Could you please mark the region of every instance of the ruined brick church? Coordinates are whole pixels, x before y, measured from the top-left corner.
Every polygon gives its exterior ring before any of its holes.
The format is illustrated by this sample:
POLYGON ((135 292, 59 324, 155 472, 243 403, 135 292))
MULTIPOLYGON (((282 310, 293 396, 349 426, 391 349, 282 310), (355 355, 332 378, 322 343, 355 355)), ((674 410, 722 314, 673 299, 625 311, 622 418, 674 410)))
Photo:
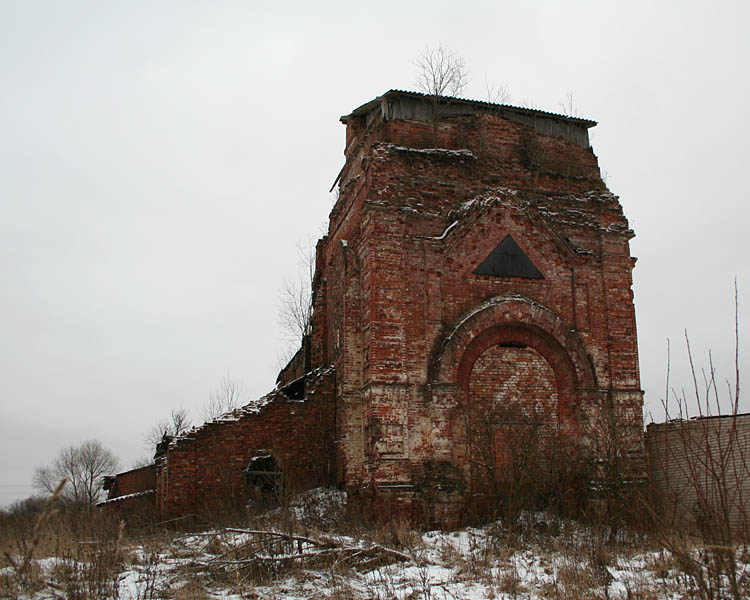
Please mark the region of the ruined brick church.
POLYGON ((272 495, 320 486, 336 486, 347 491, 349 507, 367 514, 399 512, 425 524, 456 524, 489 488, 502 486, 501 468, 513 451, 513 433, 534 426, 541 439, 586 446, 596 460, 606 423, 615 418, 625 453, 637 463, 642 451, 642 406, 631 273, 635 263, 628 246, 633 236, 619 202, 604 184, 587 134, 594 121, 531 109, 391 90, 340 118, 346 127, 345 164, 336 182, 339 191, 326 234, 317 244, 312 319, 301 349, 279 375, 276 389, 260 400, 160 445, 154 465, 117 475, 108 481, 110 506, 153 508, 164 518, 205 512, 272 495))

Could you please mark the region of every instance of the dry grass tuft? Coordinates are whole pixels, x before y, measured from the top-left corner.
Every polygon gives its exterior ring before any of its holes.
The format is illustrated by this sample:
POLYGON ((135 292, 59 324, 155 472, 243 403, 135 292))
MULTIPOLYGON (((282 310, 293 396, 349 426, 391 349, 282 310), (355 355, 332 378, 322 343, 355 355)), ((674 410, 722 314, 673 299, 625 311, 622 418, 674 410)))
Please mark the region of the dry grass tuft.
POLYGON ((213 597, 209 594, 201 583, 195 579, 192 579, 174 591, 171 597, 174 600, 212 600, 213 597))

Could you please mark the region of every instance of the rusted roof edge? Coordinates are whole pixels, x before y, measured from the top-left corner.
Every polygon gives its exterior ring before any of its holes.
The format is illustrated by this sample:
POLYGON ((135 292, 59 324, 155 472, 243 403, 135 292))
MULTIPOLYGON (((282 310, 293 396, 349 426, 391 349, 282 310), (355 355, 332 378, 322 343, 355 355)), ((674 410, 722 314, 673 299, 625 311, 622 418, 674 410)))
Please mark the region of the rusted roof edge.
MULTIPOLYGON (((440 102, 446 104, 464 104, 491 111, 501 110, 523 114, 551 118, 581 125, 588 129, 597 125, 596 121, 579 117, 574 117, 537 109, 488 102, 463 98, 439 96, 440 102)), ((340 117, 341 122, 345 123, 349 117, 356 117, 367 113, 379 106, 383 99, 399 96, 420 99, 427 99, 431 96, 422 93, 403 90, 392 89, 354 109, 350 114, 340 117)))

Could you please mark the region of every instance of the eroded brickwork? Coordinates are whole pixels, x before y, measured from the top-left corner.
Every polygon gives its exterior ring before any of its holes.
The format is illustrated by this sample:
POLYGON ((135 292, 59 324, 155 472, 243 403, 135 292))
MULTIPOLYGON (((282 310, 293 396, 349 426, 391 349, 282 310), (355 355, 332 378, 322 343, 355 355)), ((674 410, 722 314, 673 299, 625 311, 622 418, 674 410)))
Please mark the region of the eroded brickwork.
POLYGON ((116 510, 122 515, 132 519, 147 519, 155 516, 156 468, 153 464, 120 473, 113 477, 105 477, 104 488, 107 492, 107 499, 98 505, 108 510, 116 510))
POLYGON ((473 405, 473 412, 493 413, 499 408, 517 406, 519 410, 531 416, 545 415, 545 426, 557 428, 557 385, 554 372, 542 355, 532 348, 524 348, 501 346, 492 346, 483 352, 474 363, 469 381, 468 398, 473 405))
POLYGON ((328 234, 318 245, 317 295, 326 299, 316 305, 320 360, 335 365, 338 374, 337 405, 339 479, 352 495, 377 510, 402 510, 427 521, 449 522, 460 513, 471 473, 464 407, 500 390, 547 414, 545 426, 600 448, 602 411, 609 410, 630 434, 623 450, 642 466, 641 405, 631 272, 635 262, 629 251, 630 230, 617 198, 605 188, 586 132, 593 122, 526 110, 453 100, 442 103, 436 117, 427 98, 392 91, 341 119, 347 125, 346 165, 341 173, 339 198, 332 212, 328 234), (542 277, 473 273, 508 235, 542 277), (520 350, 496 351, 499 345, 520 350))
POLYGON ((331 485, 334 465, 333 441, 335 416, 333 399, 335 380, 334 369, 319 369, 308 376, 303 398, 289 398, 283 390, 273 392, 256 403, 252 403, 173 440, 164 455, 157 459, 157 507, 161 516, 170 517, 191 514, 207 514, 218 511, 230 511, 242 507, 254 495, 243 475, 254 458, 271 455, 277 462, 283 476, 283 488, 278 492, 285 494, 321 485, 331 485))
MULTIPOLYGON (((633 235, 617 198, 606 189, 587 136, 594 122, 531 110, 453 99, 432 100, 418 94, 390 91, 341 118, 346 127, 345 165, 338 179, 339 197, 331 212, 328 233, 317 243, 311 330, 301 351, 279 377, 279 389, 265 398, 259 411, 249 408, 172 442, 157 463, 157 504, 164 516, 198 512, 248 498, 242 474, 254 457, 272 455, 287 481, 298 488, 332 482, 348 490, 351 507, 375 516, 399 513, 424 523, 450 525, 462 521, 477 490, 472 443, 482 414, 516 404, 541 419, 550 437, 588 445, 594 454, 605 452, 608 423, 615 422, 623 434, 618 451, 642 467, 642 393, 640 388, 629 242, 633 235)), ((500 463, 507 454, 506 437, 491 438, 500 463)), ((488 421, 513 432, 511 423, 488 421)))

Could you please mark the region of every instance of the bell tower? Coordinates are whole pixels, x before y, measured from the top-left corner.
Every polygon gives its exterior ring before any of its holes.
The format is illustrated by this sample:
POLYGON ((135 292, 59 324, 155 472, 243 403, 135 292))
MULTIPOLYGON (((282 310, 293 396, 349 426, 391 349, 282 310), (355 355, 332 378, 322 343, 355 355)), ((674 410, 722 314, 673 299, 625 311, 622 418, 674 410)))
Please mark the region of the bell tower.
POLYGON ((375 514, 397 509, 424 523, 451 524, 492 507, 508 484, 507 467, 520 443, 532 443, 559 458, 597 462, 609 442, 606 423, 615 423, 631 474, 642 470, 642 407, 631 274, 636 260, 630 256, 629 241, 633 236, 619 201, 603 183, 587 132, 596 122, 529 109, 451 98, 438 98, 392 90, 341 117, 346 127, 345 164, 337 180, 340 194, 330 216, 329 233, 318 243, 310 355, 313 363, 336 368, 336 473, 351 499, 375 514))

